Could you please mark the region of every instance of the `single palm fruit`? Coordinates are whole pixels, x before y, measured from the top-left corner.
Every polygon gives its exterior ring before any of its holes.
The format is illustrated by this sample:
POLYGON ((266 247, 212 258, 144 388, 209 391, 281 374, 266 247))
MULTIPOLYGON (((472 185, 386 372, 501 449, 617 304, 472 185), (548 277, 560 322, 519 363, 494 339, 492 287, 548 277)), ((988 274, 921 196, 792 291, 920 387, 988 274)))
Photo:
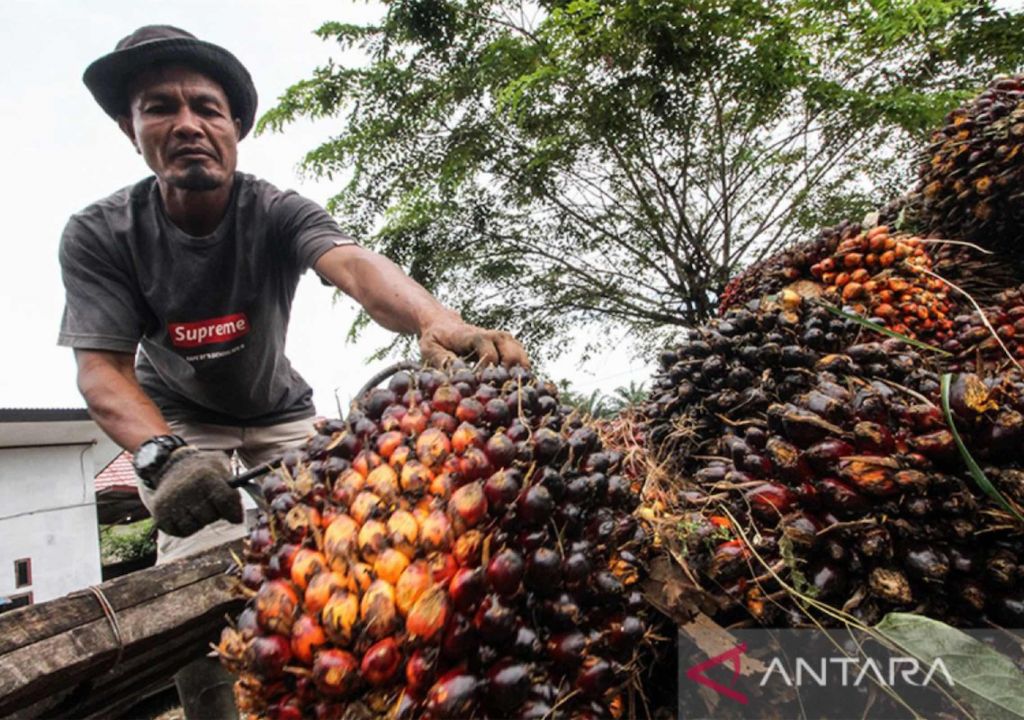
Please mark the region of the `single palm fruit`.
POLYGON ((444 628, 450 614, 450 602, 446 588, 440 585, 435 585, 420 596, 406 616, 406 628, 412 639, 419 640, 424 643, 430 643, 436 639, 444 628))
POLYGON ((396 605, 403 616, 407 616, 416 602, 433 584, 432 573, 424 560, 417 560, 404 570, 395 586, 396 605))
POLYGON ((363 678, 373 685, 384 685, 390 682, 396 677, 401 666, 402 657, 398 645, 393 637, 389 637, 377 642, 364 653, 361 664, 361 673, 363 678))
POLYGON ((395 591, 392 585, 382 580, 375 580, 370 586, 362 597, 360 605, 360 618, 368 635, 375 638, 381 638, 391 633, 397 625, 397 612, 395 602, 395 591))
POLYGON ((322 627, 333 643, 341 647, 346 647, 351 643, 360 614, 360 602, 358 593, 343 590, 333 594, 321 612, 322 627))
POLYGON ((335 649, 325 649, 317 653, 313 664, 312 677, 318 691, 327 697, 335 698, 349 695, 358 685, 360 679, 359 664, 353 655, 343 650, 335 649))
POLYGON ((256 609, 259 625, 270 632, 285 635, 290 633, 292 625, 300 610, 298 594, 290 583, 282 580, 275 580, 267 583, 258 592, 256 598, 256 609))
POLYGON ((327 636, 315 617, 308 615, 301 615, 292 627, 291 648, 293 657, 299 662, 307 666, 312 664, 315 652, 328 643, 327 636))
POLYGON ((416 440, 415 448, 417 457, 426 467, 435 471, 439 469, 447 458, 452 449, 451 439, 442 430, 435 428, 430 428, 422 432, 416 440))
POLYGON ((404 570, 409 566, 410 562, 407 556, 401 552, 392 548, 387 548, 378 555, 373 567, 376 576, 392 585, 397 584, 404 570))
POLYGON ((271 680, 281 677, 285 667, 291 659, 292 655, 289 640, 281 635, 273 634, 254 638, 249 644, 246 651, 246 665, 262 678, 271 680))
POLYGON ((389 532, 388 541, 393 548, 403 554, 410 560, 415 559, 418 551, 417 546, 419 535, 419 527, 414 515, 406 510, 397 510, 390 515, 387 521, 387 528, 389 532))
POLYGON ((297 588, 304 591, 313 577, 327 568, 327 560, 323 553, 302 547, 297 553, 292 563, 291 574, 292 581, 297 588))
POLYGON ((389 501, 395 497, 399 491, 399 480, 398 475, 394 469, 389 465, 381 465, 370 472, 366 479, 366 487, 372 492, 384 500, 389 501))
POLYGON ((326 571, 315 575, 310 581, 304 594, 303 607, 304 612, 318 615, 335 593, 350 587, 350 580, 345 574, 334 571, 326 571))

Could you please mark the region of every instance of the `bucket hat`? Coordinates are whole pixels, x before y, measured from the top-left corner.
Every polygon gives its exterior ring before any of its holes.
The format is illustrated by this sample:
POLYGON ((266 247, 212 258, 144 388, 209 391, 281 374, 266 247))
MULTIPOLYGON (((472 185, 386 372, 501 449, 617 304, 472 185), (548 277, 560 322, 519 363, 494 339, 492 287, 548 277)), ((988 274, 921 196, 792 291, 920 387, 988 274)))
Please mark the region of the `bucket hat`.
POLYGON ((179 63, 192 67, 215 80, 223 87, 230 103, 233 115, 239 119, 243 138, 253 126, 257 104, 257 93, 249 72, 233 54, 220 46, 200 40, 187 31, 168 25, 151 25, 141 27, 117 43, 115 50, 90 64, 83 75, 83 81, 103 110, 113 119, 127 113, 129 104, 128 91, 129 83, 134 76, 154 64, 179 63))

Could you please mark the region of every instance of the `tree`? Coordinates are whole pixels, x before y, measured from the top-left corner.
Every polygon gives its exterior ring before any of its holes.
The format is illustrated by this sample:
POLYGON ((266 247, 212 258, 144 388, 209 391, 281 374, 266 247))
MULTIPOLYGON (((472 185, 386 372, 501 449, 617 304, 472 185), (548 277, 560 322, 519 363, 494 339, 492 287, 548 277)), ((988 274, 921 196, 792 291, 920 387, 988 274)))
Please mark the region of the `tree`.
POLYGON ((717 293, 734 270, 823 225, 864 213, 909 184, 914 168, 912 151, 946 112, 995 74, 1017 70, 1024 60, 1024 17, 986 2, 949 0, 541 0, 539 4, 501 0, 383 0, 387 12, 378 24, 325 23, 318 35, 364 51, 368 63, 354 68, 331 63, 291 87, 260 123, 260 130, 280 130, 298 117, 338 117, 338 133, 307 154, 303 166, 317 176, 346 179, 329 206, 358 236, 405 267, 411 275, 477 322, 513 329, 536 350, 553 338, 581 334, 600 323, 597 343, 618 328, 646 346, 660 342, 665 330, 701 322, 713 311, 717 293))

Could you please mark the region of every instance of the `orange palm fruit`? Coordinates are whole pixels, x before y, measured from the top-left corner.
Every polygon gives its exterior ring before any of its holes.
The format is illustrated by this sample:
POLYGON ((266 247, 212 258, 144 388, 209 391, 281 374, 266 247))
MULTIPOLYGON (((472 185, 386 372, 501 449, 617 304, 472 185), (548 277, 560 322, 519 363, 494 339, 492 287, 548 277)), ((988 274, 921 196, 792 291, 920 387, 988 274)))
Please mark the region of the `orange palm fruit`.
POLYGON ((458 517, 465 526, 469 528, 474 527, 487 517, 488 506, 481 482, 475 481, 462 486, 452 494, 449 507, 453 517, 458 517))
POLYGON ((315 652, 326 645, 328 641, 324 630, 312 615, 303 615, 293 624, 291 638, 291 646, 293 658, 306 665, 312 665, 315 652))
POLYGON ((447 499, 452 493, 454 486, 454 482, 451 474, 447 472, 443 472, 438 474, 432 479, 428 488, 428 492, 432 495, 442 499, 447 499))
POLYGON ((385 581, 393 585, 397 583, 402 573, 410 563, 409 558, 404 554, 393 548, 387 548, 381 552, 375 561, 373 566, 375 575, 380 579, 385 581))
POLYGON ((486 440, 479 428, 469 423, 463 422, 456 430, 451 439, 451 446, 454 451, 461 454, 469 447, 476 447, 480 448, 484 447, 486 440))
POLYGON ((330 598, 337 592, 346 589, 350 583, 346 573, 334 571, 326 571, 316 575, 310 580, 304 595, 304 612, 318 615, 326 605, 330 598))
POLYGON ((398 610, 405 617, 419 598, 433 583, 430 570, 425 561, 418 560, 407 567, 402 573, 396 585, 395 597, 398 610))
POLYGON ((295 586, 304 592, 310 581, 314 576, 327 568, 327 560, 323 553, 307 548, 302 548, 297 551, 292 563, 291 572, 291 579, 295 586))
POLYGON ((382 434, 378 437, 375 443, 377 452, 383 459, 388 460, 396 449, 402 445, 405 439, 402 433, 398 431, 390 431, 382 434))
POLYGON ((430 643, 437 639, 446 624, 451 611, 450 603, 446 592, 442 586, 436 585, 422 594, 406 617, 406 627, 411 639, 425 643, 430 643))
POLYGON ((431 404, 435 411, 454 415, 462 396, 460 392, 450 384, 446 383, 437 388, 434 393, 431 400, 431 404))
POLYGON ((388 460, 388 464, 397 471, 401 471, 404 465, 411 459, 415 457, 412 448, 404 444, 396 448, 388 460))
POLYGON ((367 450, 362 450, 352 462, 352 467, 364 477, 367 477, 371 471, 380 465, 382 461, 381 457, 375 452, 367 450))
POLYGON ((391 584, 379 579, 373 582, 362 596, 360 604, 360 617, 364 628, 369 637, 379 639, 388 635, 396 628, 398 619, 395 601, 395 589, 391 584))
POLYGON ((484 537, 482 533, 478 530, 471 530, 459 536, 455 542, 453 553, 457 563, 461 567, 475 567, 480 564, 484 537))
POLYGON ((339 515, 332 522, 325 532, 324 537, 324 547, 327 559, 331 567, 338 570, 344 570, 348 566, 350 558, 357 547, 359 525, 350 515, 339 515))
POLYGON ((377 495, 384 500, 392 500, 399 492, 398 473, 389 465, 383 464, 372 470, 366 479, 366 486, 369 491, 377 495))
POLYGON ((375 561, 378 556, 388 546, 388 530, 384 522, 374 519, 366 521, 360 529, 358 537, 358 546, 360 554, 364 560, 371 563, 375 561))
POLYGON ((400 422, 401 431, 406 435, 410 437, 414 437, 419 435, 427 429, 429 417, 420 407, 416 406, 409 409, 409 410, 400 422))
POLYGON ((256 604, 257 621, 259 625, 270 632, 286 635, 290 634, 292 625, 299 612, 299 597, 293 586, 287 581, 278 579, 271 581, 263 585, 256 595, 256 604))
POLYGON ((420 433, 416 440, 415 451, 419 461, 428 468, 435 471, 441 466, 448 457, 453 447, 452 443, 444 432, 436 428, 429 428, 420 433))
POLYGON ((433 510, 420 524, 421 545, 425 553, 440 552, 445 552, 451 547, 453 540, 453 528, 447 515, 442 510, 433 510))
POLYGON ((406 463, 401 470, 400 482, 402 490, 409 493, 420 493, 424 491, 433 480, 434 476, 430 469, 422 462, 414 459, 406 463))
POLYGON ((357 495, 349 509, 351 517, 360 525, 364 524, 368 520, 373 517, 379 512, 383 510, 383 504, 379 496, 369 491, 363 491, 357 495))
POLYGON ((338 591, 333 594, 324 607, 320 614, 322 628, 333 643, 344 647, 351 643, 359 617, 359 595, 355 593, 346 591, 338 591))
POLYGON ((395 510, 388 519, 387 526, 389 533, 388 540, 396 550, 406 555, 409 560, 415 559, 417 552, 417 542, 419 535, 419 527, 415 517, 411 512, 404 510, 395 510))

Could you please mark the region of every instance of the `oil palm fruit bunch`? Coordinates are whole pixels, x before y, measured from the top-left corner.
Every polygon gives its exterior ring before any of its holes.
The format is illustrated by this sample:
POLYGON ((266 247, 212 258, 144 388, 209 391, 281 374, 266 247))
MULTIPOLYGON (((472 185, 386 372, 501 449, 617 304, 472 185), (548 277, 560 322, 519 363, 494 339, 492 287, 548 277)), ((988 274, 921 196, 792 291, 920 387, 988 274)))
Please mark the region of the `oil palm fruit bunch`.
POLYGON ((1024 76, 997 78, 976 98, 949 113, 944 126, 934 132, 919 164, 920 220, 924 227, 944 237, 969 239, 987 246, 1007 244, 1015 240, 1024 217, 1024 191, 1022 187, 1024 158, 1024 76))
POLYGON ((1011 358, 1019 362, 1024 362, 1024 284, 997 294, 992 298, 992 305, 982 308, 982 312, 990 325, 985 325, 979 312, 965 313, 955 317, 953 335, 942 348, 954 354, 955 358, 949 362, 949 368, 960 370, 995 369, 1012 364, 1011 358))
POLYGON ((998 305, 997 295, 1024 283, 1024 264, 1014 261, 1003 253, 992 253, 970 245, 937 241, 928 245, 928 253, 931 259, 931 270, 967 294, 980 305, 998 305))
MULTIPOLYGON (((836 621, 816 611, 806 598, 842 609, 870 624, 892 610, 915 610, 955 624, 972 625, 987 619, 1012 628, 1024 620, 1024 533, 994 501, 982 493, 967 472, 938 405, 940 380, 929 358, 896 339, 879 340, 859 326, 833 318, 821 309, 783 297, 781 305, 731 311, 665 353, 646 414, 652 451, 675 469, 676 538, 668 538, 706 592, 717 596, 719 623, 751 622, 772 626, 802 626, 814 621, 832 624, 836 621)), ((1024 439, 1023 384, 1018 376, 959 376, 950 397, 968 446, 987 449, 977 454, 990 478, 1010 496, 1022 488, 1021 458, 1009 438, 1024 439)))
POLYGON ((732 308, 777 292, 794 281, 810 278, 810 268, 834 253, 842 241, 855 236, 861 232, 861 224, 849 221, 843 221, 837 225, 823 229, 815 239, 794 244, 745 269, 729 281, 722 293, 718 308, 720 315, 732 308))
POLYGON ((811 274, 826 287, 826 293, 834 300, 850 306, 859 315, 878 319, 879 323, 906 337, 943 341, 949 337, 953 324, 949 314, 952 307, 945 282, 924 272, 931 269, 932 261, 921 238, 897 234, 890 235, 888 226, 880 225, 840 243, 835 253, 811 267, 811 274))
POLYGON ((684 459, 692 453, 700 454, 707 440, 723 433, 734 417, 741 419, 766 411, 771 402, 805 391, 811 378, 810 370, 822 354, 838 351, 849 331, 850 321, 835 316, 823 307, 802 307, 808 303, 791 290, 784 290, 776 300, 754 300, 688 332, 682 341, 663 350, 659 355, 660 370, 654 376, 648 401, 643 408, 644 433, 648 452, 661 454, 669 460, 684 459))
POLYGON ((239 707, 250 717, 291 718, 361 717, 360 713, 401 718, 606 718, 622 712, 625 691, 641 666, 649 632, 639 587, 649 546, 649 530, 632 514, 640 501, 619 472, 622 456, 604 449, 595 431, 558 400, 556 388, 521 368, 472 370, 458 362, 447 371, 401 372, 357 401, 347 419, 324 422, 302 450, 294 452, 262 486, 270 509, 247 539, 240 577, 252 600, 233 627, 225 630, 219 649, 226 665, 240 674, 236 687, 239 707))

